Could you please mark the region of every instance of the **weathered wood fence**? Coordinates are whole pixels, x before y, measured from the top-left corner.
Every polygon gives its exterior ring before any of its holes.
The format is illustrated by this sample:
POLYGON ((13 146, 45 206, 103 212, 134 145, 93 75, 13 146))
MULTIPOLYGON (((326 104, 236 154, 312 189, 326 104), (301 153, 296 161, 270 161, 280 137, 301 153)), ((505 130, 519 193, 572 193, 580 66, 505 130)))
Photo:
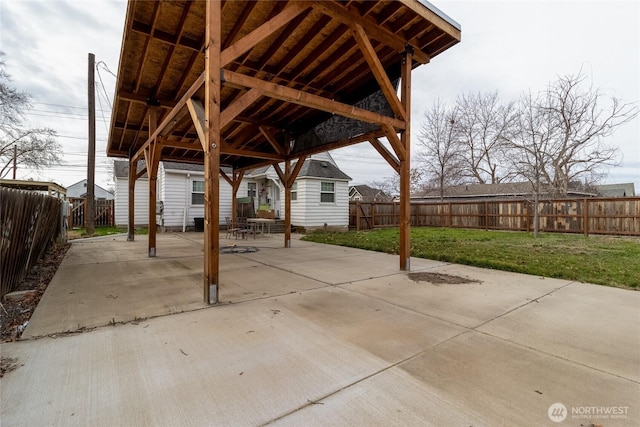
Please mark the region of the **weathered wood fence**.
MULTIPOLYGON (((542 200, 538 205, 540 231, 551 232, 640 236, 640 197, 629 197, 625 198, 598 198, 542 200)), ((411 226, 424 226, 449 227, 520 231, 534 231, 534 202, 523 200, 488 200, 482 201, 419 203, 411 203, 411 226)), ((385 203, 381 202, 375 203, 350 202, 350 229, 362 230, 399 226, 399 204, 394 202, 385 203)))
MULTIPOLYGON (((96 200, 96 210, 95 226, 115 226, 115 211, 114 200, 96 200)), ((70 227, 86 227, 86 198, 69 198, 69 201, 72 206, 70 218, 70 227)))
POLYGON ((62 230, 61 221, 62 203, 61 199, 35 193, 4 188, 0 188, 0 292, 1 296, 16 289, 20 282, 62 230))

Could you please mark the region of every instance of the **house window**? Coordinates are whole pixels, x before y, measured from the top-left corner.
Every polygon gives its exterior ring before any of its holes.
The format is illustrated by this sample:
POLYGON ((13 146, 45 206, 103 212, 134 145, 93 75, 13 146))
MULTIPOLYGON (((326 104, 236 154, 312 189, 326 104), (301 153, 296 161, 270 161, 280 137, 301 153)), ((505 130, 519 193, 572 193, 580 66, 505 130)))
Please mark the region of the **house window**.
POLYGON ((192 181, 191 204, 194 205, 204 205, 204 180, 195 180, 192 181))
POLYGON ((290 193, 291 195, 291 200, 293 201, 297 201, 297 182, 294 182, 291 187, 290 193))
POLYGON ((321 197, 320 201, 324 203, 335 203, 335 182, 321 182, 321 197))
POLYGON ((247 196, 252 198, 253 199, 256 197, 257 193, 257 183, 253 182, 248 182, 247 185, 247 196))

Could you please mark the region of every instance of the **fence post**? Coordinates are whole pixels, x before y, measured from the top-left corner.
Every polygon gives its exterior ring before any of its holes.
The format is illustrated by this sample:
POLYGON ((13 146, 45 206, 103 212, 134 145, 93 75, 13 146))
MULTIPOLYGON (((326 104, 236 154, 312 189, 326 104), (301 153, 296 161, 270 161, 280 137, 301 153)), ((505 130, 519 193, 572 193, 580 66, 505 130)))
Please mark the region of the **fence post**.
POLYGON ((589 233, 589 221, 588 208, 589 208, 588 204, 588 200, 586 197, 583 201, 583 225, 584 233, 585 237, 588 237, 589 233))
POLYGON ((485 203, 485 230, 488 231, 489 227, 488 228, 489 223, 488 206, 488 201, 485 200, 484 205, 485 203))
POLYGON ((375 229, 375 209, 376 205, 374 200, 371 204, 371 228, 372 230, 375 229))
POLYGON ((450 201, 448 204, 447 202, 447 211, 448 209, 447 215, 448 213, 447 219, 447 223, 448 227, 452 227, 452 208, 451 210, 452 205, 450 201))
POLYGON ((359 231, 360 231, 360 223, 361 219, 360 210, 361 210, 360 201, 356 201, 356 230, 359 231))

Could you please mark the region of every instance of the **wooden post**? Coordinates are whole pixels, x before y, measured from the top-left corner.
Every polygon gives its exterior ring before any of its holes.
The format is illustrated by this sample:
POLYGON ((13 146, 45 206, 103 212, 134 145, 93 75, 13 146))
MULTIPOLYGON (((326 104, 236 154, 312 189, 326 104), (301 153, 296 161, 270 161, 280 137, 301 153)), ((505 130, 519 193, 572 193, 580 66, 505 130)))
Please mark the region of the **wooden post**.
POLYGON ((204 301, 209 304, 217 304, 219 300, 219 179, 221 131, 220 126, 221 77, 221 2, 217 0, 206 1, 205 32, 205 133, 204 156, 205 182, 205 197, 204 264, 204 301))
POLYGON ((285 189, 285 211, 284 242, 284 248, 291 248, 291 189, 293 182, 291 179, 291 161, 287 159, 285 162, 285 171, 284 175, 285 179, 285 182, 283 182, 285 189))
POLYGON ((360 223, 361 221, 361 217, 360 212, 361 214, 361 208, 360 201, 356 201, 356 230, 359 231, 360 231, 361 227, 360 223))
POLYGON ((95 55, 89 52, 88 59, 88 152, 87 175, 87 188, 86 199, 87 201, 85 213, 86 223, 86 231, 89 236, 93 235, 95 231, 95 145, 96 141, 95 118, 95 79, 94 75, 95 67, 95 55))
POLYGON ((134 214, 135 192, 135 185, 137 170, 137 162, 133 162, 133 158, 129 158, 129 170, 128 177, 129 175, 128 186, 128 228, 127 241, 134 241, 135 231, 135 218, 134 214))
MULTIPOLYGON (((157 185, 157 174, 159 162, 159 148, 161 148, 155 139, 145 151, 145 159, 148 177, 149 193, 148 224, 148 257, 156 257, 156 243, 157 225, 156 221, 157 185)), ((153 134, 157 128, 157 109, 150 107, 148 116, 149 122, 149 135, 153 134)))
POLYGON ((405 151, 405 156, 400 161, 400 167, 399 171, 400 179, 400 244, 399 248, 400 258, 400 270, 406 271, 410 271, 410 162, 410 126, 411 104, 411 86, 412 54, 411 50, 408 46, 404 54, 401 67, 401 101, 406 112, 405 129, 401 132, 400 139, 405 151))

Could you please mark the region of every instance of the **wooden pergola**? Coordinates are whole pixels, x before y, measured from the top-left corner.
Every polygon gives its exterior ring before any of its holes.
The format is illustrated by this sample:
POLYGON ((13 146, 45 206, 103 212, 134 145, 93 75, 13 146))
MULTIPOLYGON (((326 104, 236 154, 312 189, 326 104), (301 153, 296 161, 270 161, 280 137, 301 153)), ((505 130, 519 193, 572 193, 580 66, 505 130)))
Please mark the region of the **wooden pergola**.
POLYGON ((290 246, 291 187, 306 156, 362 142, 369 142, 400 176, 400 270, 410 269, 409 202, 411 71, 460 41, 460 26, 429 4, 416 0, 376 1, 372 0, 274 1, 130 1, 127 9, 107 152, 109 156, 129 159, 129 240, 134 240, 134 182, 146 172, 149 179, 149 257, 156 254, 156 187, 159 160, 204 164, 205 173, 204 300, 212 305, 218 302, 219 280, 219 177, 231 184, 234 198, 245 171, 265 165, 273 165, 285 189, 285 248, 290 246), (141 159, 147 165, 143 170, 136 166, 141 159), (391 149, 380 140, 386 138, 391 149))

